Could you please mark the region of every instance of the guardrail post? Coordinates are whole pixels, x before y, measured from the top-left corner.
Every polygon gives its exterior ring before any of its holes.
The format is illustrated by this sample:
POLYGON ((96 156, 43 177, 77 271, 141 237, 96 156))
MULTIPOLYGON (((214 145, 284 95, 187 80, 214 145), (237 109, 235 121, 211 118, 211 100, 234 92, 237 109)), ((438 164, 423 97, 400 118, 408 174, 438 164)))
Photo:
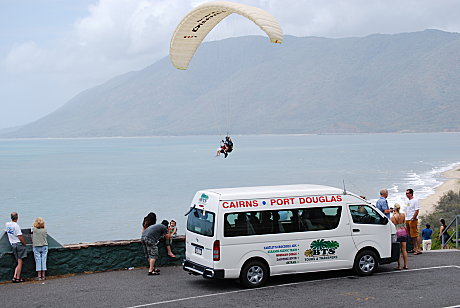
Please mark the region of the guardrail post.
POLYGON ((456 230, 455 228, 456 232, 455 230, 456 234, 456 249, 458 249, 459 241, 459 234, 458 230, 459 224, 459 219, 460 215, 457 215, 456 218, 456 230))

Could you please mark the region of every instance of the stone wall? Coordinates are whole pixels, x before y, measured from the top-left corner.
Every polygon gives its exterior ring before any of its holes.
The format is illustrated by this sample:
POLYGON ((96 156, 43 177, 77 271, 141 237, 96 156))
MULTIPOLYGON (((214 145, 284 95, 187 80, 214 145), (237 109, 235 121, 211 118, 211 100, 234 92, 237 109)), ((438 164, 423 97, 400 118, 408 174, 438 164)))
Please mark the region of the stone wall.
MULTIPOLYGON (((127 241, 120 241, 100 242, 85 244, 66 245, 61 248, 50 248, 48 254, 47 269, 48 267, 47 276, 52 276, 79 273, 123 269, 133 267, 141 267, 148 266, 147 258, 144 255, 140 240, 129 240, 127 241)), ((157 265, 180 265, 185 257, 185 236, 179 236, 173 239, 172 250, 177 258, 174 259, 167 256, 166 249, 163 241, 159 243, 159 258, 156 262, 157 265)), ((8 281, 12 279, 16 262, 12 252, 7 252, 0 255, 0 282, 4 281, 8 281)), ((34 257, 30 247, 28 247, 28 254, 24 262, 22 273, 22 278, 31 278, 36 277, 34 257)))

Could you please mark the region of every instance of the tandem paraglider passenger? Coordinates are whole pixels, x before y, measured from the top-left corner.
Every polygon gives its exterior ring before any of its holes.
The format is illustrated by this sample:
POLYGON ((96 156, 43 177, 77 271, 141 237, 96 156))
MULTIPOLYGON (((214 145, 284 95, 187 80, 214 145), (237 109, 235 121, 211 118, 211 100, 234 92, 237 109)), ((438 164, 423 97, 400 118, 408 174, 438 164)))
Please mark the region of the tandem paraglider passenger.
POLYGON ((217 151, 217 155, 215 156, 220 156, 221 153, 224 154, 224 157, 227 158, 229 152, 230 154, 233 150, 233 142, 230 136, 226 136, 224 141, 223 139, 221 142, 220 148, 217 151))

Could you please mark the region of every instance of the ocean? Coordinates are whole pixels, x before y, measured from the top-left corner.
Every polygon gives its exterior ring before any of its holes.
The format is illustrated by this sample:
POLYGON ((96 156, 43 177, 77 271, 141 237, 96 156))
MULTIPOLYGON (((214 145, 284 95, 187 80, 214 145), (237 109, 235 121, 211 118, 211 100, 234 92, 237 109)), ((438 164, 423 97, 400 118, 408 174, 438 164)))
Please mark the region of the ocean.
POLYGON ((0 217, 5 222, 9 220, 9 213, 16 210, 19 214, 19 223, 22 228, 29 228, 37 216, 45 218, 49 234, 62 244, 140 238, 142 218, 150 211, 156 212, 159 219, 176 219, 180 235, 185 233, 185 214, 196 191, 201 189, 228 187, 292 184, 323 184, 342 188, 375 201, 381 188, 389 188, 389 205, 403 201, 405 188, 414 188, 415 197, 422 198, 433 193, 435 188, 444 181, 440 173, 460 164, 460 133, 415 133, 410 134, 283 135, 252 135, 232 136, 236 149, 226 158, 215 156, 221 136, 152 137, 146 138, 124 138, 0 140, 0 217))

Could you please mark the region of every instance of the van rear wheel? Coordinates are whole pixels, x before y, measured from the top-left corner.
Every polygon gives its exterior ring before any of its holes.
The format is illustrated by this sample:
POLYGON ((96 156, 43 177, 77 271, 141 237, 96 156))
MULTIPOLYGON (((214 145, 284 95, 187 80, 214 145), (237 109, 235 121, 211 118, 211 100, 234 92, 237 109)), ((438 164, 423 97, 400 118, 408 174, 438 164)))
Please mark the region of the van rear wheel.
POLYGON ((245 264, 242 269, 240 276, 240 283, 244 286, 248 288, 256 288, 265 285, 269 275, 267 266, 261 261, 254 260, 245 264))
POLYGON ((358 275, 365 276, 373 274, 376 270, 378 266, 378 260, 377 256, 373 251, 369 250, 363 250, 357 254, 356 259, 355 257, 354 269, 358 275))

